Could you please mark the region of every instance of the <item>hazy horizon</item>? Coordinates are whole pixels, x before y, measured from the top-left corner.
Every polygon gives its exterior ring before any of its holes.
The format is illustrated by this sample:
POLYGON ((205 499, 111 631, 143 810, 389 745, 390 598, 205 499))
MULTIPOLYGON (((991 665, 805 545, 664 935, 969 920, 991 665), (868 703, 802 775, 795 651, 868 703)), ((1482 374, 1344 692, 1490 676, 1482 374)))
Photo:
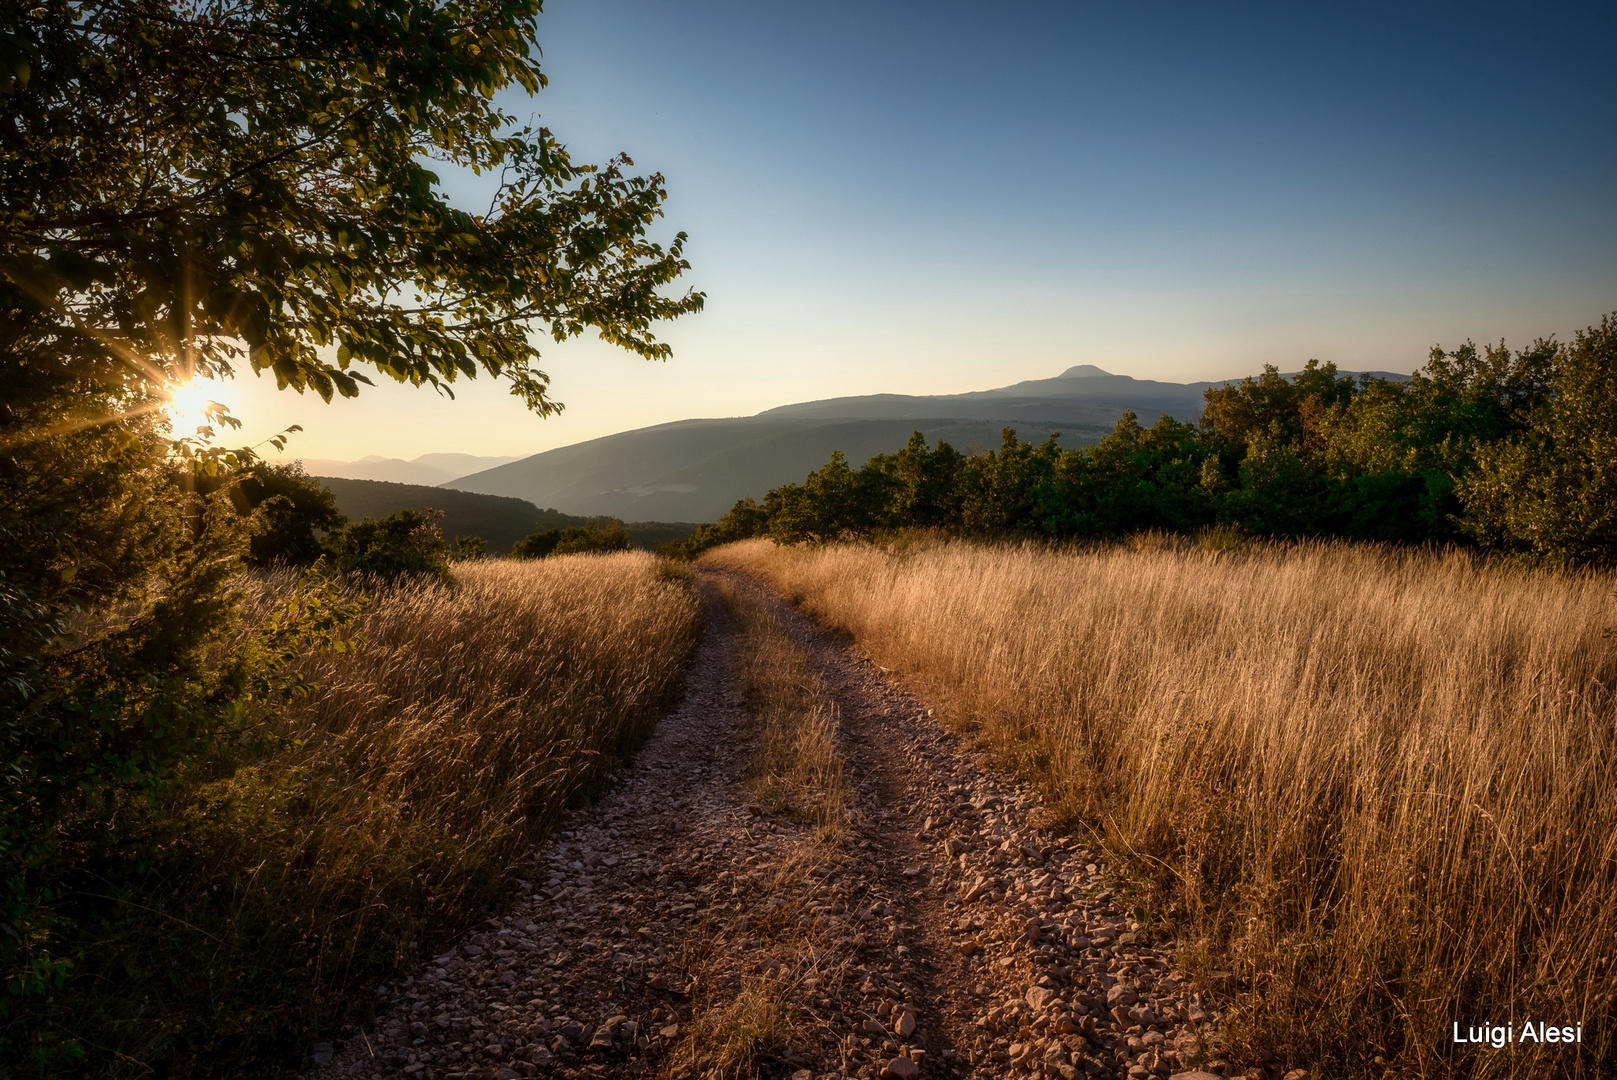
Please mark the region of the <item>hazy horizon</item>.
MULTIPOLYGON (((1361 7, 1335 12, 1264 4, 1232 12, 1175 4, 1126 11, 1074 5, 836 4, 804 9, 701 0, 677 7, 648 0, 551 0, 539 25, 551 87, 506 107, 548 125, 584 161, 627 150, 640 172, 662 172, 670 194, 662 233, 689 232, 687 284, 708 292, 708 310, 660 329, 675 351, 668 364, 650 364, 589 340, 548 347, 546 367, 565 414, 540 421, 491 381, 460 385, 455 403, 414 387, 380 386, 329 406, 242 377, 223 397, 245 421, 249 441, 300 422, 289 457, 413 457, 424 451, 520 456, 629 429, 700 416, 742 416, 785 404, 850 394, 953 394, 1047 377, 1084 362, 1136 378, 1186 382, 1245 377, 1268 363, 1292 371, 1313 357, 1356 370, 1413 371, 1434 344, 1566 337, 1617 308, 1617 74, 1603 58, 1617 24, 1610 8, 1361 7)), ((444 170, 445 189, 470 206, 478 185, 444 170)))

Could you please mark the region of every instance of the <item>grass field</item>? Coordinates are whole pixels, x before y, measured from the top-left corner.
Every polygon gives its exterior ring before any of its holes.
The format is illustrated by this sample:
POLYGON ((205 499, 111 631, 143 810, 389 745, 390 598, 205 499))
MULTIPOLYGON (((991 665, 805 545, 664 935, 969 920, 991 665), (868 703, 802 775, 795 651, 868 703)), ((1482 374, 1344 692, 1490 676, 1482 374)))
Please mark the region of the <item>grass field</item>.
MULTIPOLYGON (((237 745, 177 792, 167 817, 153 823, 171 837, 164 856, 95 949, 101 963, 71 984, 59 1022, 89 1038, 93 1058, 110 1074, 144 1074, 146 1062, 179 1077, 226 1061, 268 1073, 297 1063, 297 1048, 343 1020, 362 1018, 378 999, 378 985, 470 924, 485 905, 517 887, 527 853, 567 803, 596 782, 644 735, 676 693, 699 631, 699 607, 690 575, 642 552, 533 561, 459 564, 456 585, 375 586, 355 628, 366 641, 350 651, 307 655, 299 666, 320 689, 282 711, 279 747, 237 745)), ((248 609, 262 611, 291 587, 291 576, 254 578, 248 609)))
POLYGON ((1617 935, 1617 651, 1601 630, 1617 621, 1611 575, 1569 576, 1494 567, 1461 552, 1432 553, 1330 543, 1255 545, 1218 553, 1162 537, 1143 537, 1133 544, 1077 551, 955 542, 784 548, 754 540, 715 550, 705 558, 760 575, 905 677, 955 725, 971 729, 1041 781, 1069 823, 1096 831, 1144 882, 1139 900, 1182 945, 1185 962, 1228 995, 1226 1033, 1232 1055, 1310 1062, 1322 1076, 1610 1076, 1616 1070, 1617 935), (1584 1024, 1582 1048, 1518 1044, 1506 1054, 1453 1043, 1451 1024, 1584 1024))

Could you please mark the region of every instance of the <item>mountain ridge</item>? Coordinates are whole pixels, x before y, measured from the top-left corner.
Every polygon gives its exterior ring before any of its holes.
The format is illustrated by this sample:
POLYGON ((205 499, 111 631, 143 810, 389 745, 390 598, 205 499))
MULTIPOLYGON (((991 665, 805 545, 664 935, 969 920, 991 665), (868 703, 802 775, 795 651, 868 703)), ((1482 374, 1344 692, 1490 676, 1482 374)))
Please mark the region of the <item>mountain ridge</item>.
POLYGON ((1132 410, 1147 427, 1164 414, 1189 423, 1199 417, 1206 390, 1229 380, 1181 384, 1137 379, 1085 364, 1072 366, 1053 378, 1029 380, 987 390, 945 395, 874 394, 829 398, 774 407, 751 416, 686 419, 603 436, 547 451, 443 482, 443 487, 522 498, 582 515, 609 515, 630 520, 712 521, 743 496, 761 498, 770 488, 800 480, 840 449, 855 468, 876 454, 895 452, 919 429, 930 443, 940 438, 965 451, 991 449, 999 444, 1001 428, 1014 427, 1022 438, 1038 441, 1057 433, 1066 447, 1091 445, 1110 432, 1123 412, 1132 410))

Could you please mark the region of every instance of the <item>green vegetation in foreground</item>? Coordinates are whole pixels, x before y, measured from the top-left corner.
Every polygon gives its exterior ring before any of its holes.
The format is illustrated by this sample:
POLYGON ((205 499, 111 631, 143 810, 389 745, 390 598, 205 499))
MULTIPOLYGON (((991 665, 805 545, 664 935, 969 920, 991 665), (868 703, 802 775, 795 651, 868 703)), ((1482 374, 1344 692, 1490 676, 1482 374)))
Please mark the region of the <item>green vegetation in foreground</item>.
POLYGON ((748 498, 669 552, 689 556, 724 542, 767 534, 781 544, 864 537, 893 528, 920 528, 973 537, 1115 538, 1148 530, 1198 534, 1211 546, 1238 544, 1240 536, 1327 537, 1412 544, 1466 544, 1521 560, 1564 566, 1617 562, 1617 314, 1564 343, 1542 340, 1518 353, 1499 346, 1434 349, 1425 368, 1406 381, 1339 378, 1333 365, 1313 362, 1289 380, 1270 367, 1263 376, 1208 389, 1201 419, 1193 426, 1164 416, 1148 430, 1126 413, 1112 434, 1088 449, 1063 450, 1054 437, 1033 446, 1006 429, 1000 449, 972 457, 941 441, 930 450, 918 432, 897 454, 880 455, 855 471, 841 454, 801 482, 770 490, 761 505, 748 498))

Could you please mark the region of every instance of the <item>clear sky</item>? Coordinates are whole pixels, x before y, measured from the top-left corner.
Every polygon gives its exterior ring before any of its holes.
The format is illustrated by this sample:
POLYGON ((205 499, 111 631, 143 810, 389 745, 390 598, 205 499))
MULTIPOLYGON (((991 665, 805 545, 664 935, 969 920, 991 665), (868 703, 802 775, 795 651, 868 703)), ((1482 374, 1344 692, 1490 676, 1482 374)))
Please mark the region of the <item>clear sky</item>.
POLYGON ((549 0, 539 26, 550 88, 505 106, 548 125, 580 158, 598 161, 621 150, 668 181, 667 232, 688 231, 689 283, 708 292, 708 310, 664 328, 676 354, 667 364, 648 363, 591 341, 549 347, 547 367, 563 416, 533 419, 496 383, 465 387, 453 404, 423 389, 383 387, 329 406, 240 380, 225 396, 257 438, 288 422, 304 424, 290 451, 307 457, 412 456, 432 450, 522 455, 634 427, 695 416, 743 415, 784 403, 852 393, 955 393, 1051 375, 1080 362, 1136 377, 1186 381, 1246 376, 1268 362, 1290 370, 1314 356, 1348 369, 1413 370, 1433 344, 1569 335, 1617 306, 1617 4, 1174 4, 721 0, 549 0))

